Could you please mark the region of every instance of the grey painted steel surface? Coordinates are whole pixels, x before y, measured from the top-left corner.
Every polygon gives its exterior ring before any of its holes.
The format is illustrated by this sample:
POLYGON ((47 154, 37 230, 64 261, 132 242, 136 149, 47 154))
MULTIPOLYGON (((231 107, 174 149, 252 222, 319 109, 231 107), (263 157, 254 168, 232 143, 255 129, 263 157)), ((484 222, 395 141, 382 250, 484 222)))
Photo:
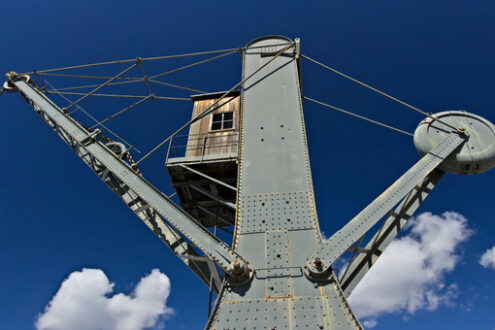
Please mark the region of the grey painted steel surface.
MULTIPOLYGON (((136 196, 134 200, 143 203, 147 208, 151 208, 155 216, 150 221, 158 221, 157 215, 162 216, 178 231, 188 239, 206 255, 227 273, 231 271, 231 264, 235 259, 244 260, 240 255, 215 237, 207 230, 199 224, 193 218, 178 207, 103 144, 95 139, 95 132, 89 132, 66 114, 45 96, 37 91, 29 84, 22 80, 18 80, 13 83, 33 107, 51 127, 55 128, 56 132, 63 131, 69 141, 74 145, 73 149, 78 151, 80 158, 88 157, 107 171, 127 189, 132 190, 136 196), (83 150, 81 155, 79 149, 83 150)), ((171 235, 173 232, 166 229, 166 225, 161 220, 159 225, 155 228, 158 232, 169 231, 171 235)), ((180 254, 181 258, 192 260, 197 259, 195 255, 180 254)))
POLYGON ((355 242, 363 236, 419 183, 423 180, 466 140, 467 138, 455 132, 449 134, 445 137, 392 185, 361 212, 347 223, 344 227, 331 236, 326 243, 322 245, 314 252, 311 255, 307 266, 309 271, 314 274, 321 274, 328 271, 333 263, 355 242), (322 267, 317 267, 313 261, 318 257, 322 263, 322 267))
POLYGON ((359 282, 369 270, 387 247, 406 224, 413 214, 437 184, 444 174, 442 170, 436 169, 422 182, 415 186, 396 208, 392 213, 391 211, 382 225, 368 243, 364 249, 364 253, 360 253, 350 262, 339 281, 347 297, 351 294, 353 290, 359 282))
MULTIPOLYGON (((294 46, 285 52, 244 84, 241 96, 241 135, 237 206, 237 220, 234 241, 235 250, 246 257, 255 273, 253 280, 243 286, 233 287, 225 286, 218 299, 214 313, 207 327, 215 329, 242 329, 250 328, 272 329, 297 328, 360 329, 360 325, 348 306, 343 293, 335 279, 322 283, 316 283, 305 277, 303 269, 308 255, 322 243, 317 220, 301 101, 298 66, 294 46)), ((270 60, 282 47, 277 45, 291 40, 280 37, 265 37, 249 43, 243 55, 243 77, 249 76, 270 60)))
POLYGON ((429 150, 439 143, 445 136, 449 134, 450 130, 444 123, 454 126, 467 135, 467 141, 460 150, 446 159, 439 167, 445 171, 460 174, 474 174, 483 172, 495 167, 495 126, 487 120, 479 116, 463 111, 445 111, 431 115, 435 118, 438 118, 441 122, 427 118, 422 121, 415 130, 414 139, 414 144, 417 150, 421 155, 425 155, 429 150))

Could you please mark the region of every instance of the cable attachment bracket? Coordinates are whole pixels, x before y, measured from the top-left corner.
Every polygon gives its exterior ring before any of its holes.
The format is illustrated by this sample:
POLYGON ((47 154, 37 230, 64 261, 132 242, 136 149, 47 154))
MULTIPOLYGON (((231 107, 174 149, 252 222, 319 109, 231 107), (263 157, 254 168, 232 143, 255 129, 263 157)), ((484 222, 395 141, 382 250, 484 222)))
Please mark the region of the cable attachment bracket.
POLYGON ((299 60, 301 54, 300 49, 300 38, 295 38, 294 43, 295 45, 294 56, 296 60, 299 60))
POLYGON ((84 145, 82 146, 87 146, 95 142, 97 137, 101 135, 102 133, 103 132, 99 129, 95 129, 94 131, 89 134, 84 138, 80 141, 80 144, 84 145))
POLYGON ((13 71, 9 71, 6 75, 7 80, 3 85, 0 91, 0 96, 4 91, 11 92, 18 92, 18 88, 12 83, 21 79, 29 83, 31 83, 31 79, 29 75, 22 75, 17 73, 13 71))

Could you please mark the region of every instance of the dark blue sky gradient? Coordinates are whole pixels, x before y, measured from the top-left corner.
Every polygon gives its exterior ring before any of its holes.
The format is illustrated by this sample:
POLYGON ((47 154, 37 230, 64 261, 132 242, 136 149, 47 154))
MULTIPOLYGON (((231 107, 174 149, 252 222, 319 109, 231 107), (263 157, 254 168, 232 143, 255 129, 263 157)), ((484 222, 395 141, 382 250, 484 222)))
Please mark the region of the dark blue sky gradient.
MULTIPOLYGON (((271 34, 300 37, 303 53, 364 81, 428 112, 462 108, 495 122, 495 72, 494 57, 495 5, 493 1, 422 1, 283 1, 216 2, 196 1, 8 1, 1 5, 3 31, 1 39, 0 72, 14 70, 20 72, 118 59, 165 55, 242 46, 254 38, 271 34)), ((155 267, 170 276, 173 289, 168 303, 177 312, 166 324, 169 329, 197 329, 203 327, 207 312, 207 289, 168 250, 99 180, 48 128, 18 95, 0 96, 0 143, 2 154, 0 168, 0 329, 29 329, 68 274, 83 267, 101 268, 116 285, 115 291, 128 293, 139 279, 155 267)), ((305 102, 304 108, 318 213, 322 231, 333 233, 378 195, 418 159, 411 138, 357 120, 305 102)), ((438 214, 447 211, 456 211, 467 217, 476 234, 463 246, 462 261, 447 279, 447 283, 458 282, 461 292, 455 307, 441 307, 435 312, 419 311, 403 322, 401 314, 379 317, 379 329, 432 329, 445 328, 468 329, 492 329, 495 325, 495 272, 483 268, 477 263, 481 253, 495 244, 494 202, 495 171, 475 176, 447 175, 420 209, 438 214)), ((412 132, 423 117, 332 74, 308 62, 302 61, 303 94, 412 132)), ((191 102, 156 101, 108 124, 145 152, 190 118, 191 102)), ((214 63, 172 75, 169 81, 208 91, 226 90, 240 80, 240 57, 236 54, 214 63)), ((142 170, 147 178, 166 193, 173 192, 163 165, 165 149, 143 163, 142 170)), ((81 104, 100 120, 130 102, 87 100, 81 104)), ((158 71, 188 63, 190 59, 148 66, 158 71)), ((164 88, 162 96, 186 96, 190 93, 164 88)), ((117 66, 94 71, 114 75, 125 66, 117 66)), ((143 94, 147 91, 141 86, 132 92, 143 94)))

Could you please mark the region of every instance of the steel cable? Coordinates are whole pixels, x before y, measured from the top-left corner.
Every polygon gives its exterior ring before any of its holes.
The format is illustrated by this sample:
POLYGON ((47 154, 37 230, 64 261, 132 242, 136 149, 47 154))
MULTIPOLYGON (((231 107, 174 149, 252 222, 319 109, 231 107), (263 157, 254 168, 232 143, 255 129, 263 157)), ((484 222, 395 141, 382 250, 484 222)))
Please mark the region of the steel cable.
POLYGON ((336 74, 357 84, 368 89, 385 97, 406 107, 423 115, 439 122, 457 131, 457 128, 445 122, 434 117, 428 113, 417 108, 388 94, 377 89, 365 83, 358 80, 339 71, 321 63, 305 55, 301 54, 301 57, 305 58, 311 62, 320 66, 336 74))
MULTIPOLYGON (((111 134, 129 146, 129 149, 133 149, 137 151, 135 152, 141 153, 141 151, 121 137, 114 132, 103 124, 100 125, 105 129, 111 134)), ((73 102, 63 95, 59 93, 58 93, 57 89, 47 81, 45 80, 46 85, 51 87, 55 93, 56 93, 61 97, 67 101, 67 102, 71 103, 73 102)), ((95 122, 98 123, 98 120, 89 113, 86 111, 81 107, 77 105, 75 106, 80 109, 83 113, 95 122)))
MULTIPOLYGON (((101 62, 89 64, 80 65, 58 68, 43 70, 38 70, 37 73, 39 74, 74 69, 93 67, 114 64, 135 62, 136 60, 135 58, 133 59, 117 60, 113 61, 101 62)), ((142 61, 153 61, 167 59, 180 58, 184 57, 205 55, 218 53, 222 53, 234 51, 239 51, 239 48, 231 48, 229 49, 225 49, 208 51, 191 53, 164 56, 156 57, 149 57, 141 58, 142 61)), ((31 74, 34 72, 22 73, 25 74, 31 74)))
POLYGON ((136 161, 136 166, 150 156, 164 145, 176 135, 184 129, 193 123, 203 118, 217 109, 217 104, 238 87, 244 84, 248 80, 268 65, 288 49, 294 45, 291 42, 289 45, 283 48, 279 51, 268 61, 248 76, 243 79, 238 83, 234 85, 231 89, 226 92, 200 114, 193 118, 182 126, 163 141, 160 143, 145 155, 137 162, 136 161))
MULTIPOLYGON (((136 83, 146 81, 145 77, 115 77, 83 75, 67 74, 46 73, 37 71, 37 73, 43 75, 64 77, 83 78, 105 79, 109 79, 113 78, 115 80, 120 79, 124 79, 128 81, 123 81, 106 84, 109 86, 136 83)), ((158 74, 152 75, 148 77, 149 81, 153 80, 160 77, 179 71, 202 64, 233 54, 238 52, 237 48, 236 50, 218 55, 216 56, 199 61, 177 68, 158 74)), ((87 88, 96 87, 100 84, 94 84, 90 85, 77 86, 65 88, 60 88, 59 91, 74 89, 87 88)), ((140 58, 137 63, 141 63, 144 59, 140 58)), ((169 85, 172 87, 177 87, 176 85, 169 85)), ((183 89, 183 87, 178 87, 183 89)))
POLYGON ((408 132, 380 122, 374 120, 354 113, 334 106, 316 100, 305 96, 303 96, 303 98, 309 101, 323 106, 340 112, 348 115, 365 121, 394 131, 397 132, 410 136, 414 136, 415 135, 408 132))

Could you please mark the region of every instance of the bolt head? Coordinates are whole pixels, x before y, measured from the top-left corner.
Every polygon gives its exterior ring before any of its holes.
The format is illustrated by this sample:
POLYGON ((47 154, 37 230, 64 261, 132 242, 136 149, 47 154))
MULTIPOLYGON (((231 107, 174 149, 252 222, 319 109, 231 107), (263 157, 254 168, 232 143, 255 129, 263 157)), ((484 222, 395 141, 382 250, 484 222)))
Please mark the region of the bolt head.
POLYGON ((244 273, 245 269, 245 267, 242 261, 238 259, 234 259, 236 260, 232 261, 231 266, 233 270, 232 269, 232 274, 237 275, 235 276, 241 275, 244 273))
POLYGON ((313 264, 316 268, 321 269, 323 267, 323 263, 321 259, 318 257, 317 257, 313 260, 313 264))

